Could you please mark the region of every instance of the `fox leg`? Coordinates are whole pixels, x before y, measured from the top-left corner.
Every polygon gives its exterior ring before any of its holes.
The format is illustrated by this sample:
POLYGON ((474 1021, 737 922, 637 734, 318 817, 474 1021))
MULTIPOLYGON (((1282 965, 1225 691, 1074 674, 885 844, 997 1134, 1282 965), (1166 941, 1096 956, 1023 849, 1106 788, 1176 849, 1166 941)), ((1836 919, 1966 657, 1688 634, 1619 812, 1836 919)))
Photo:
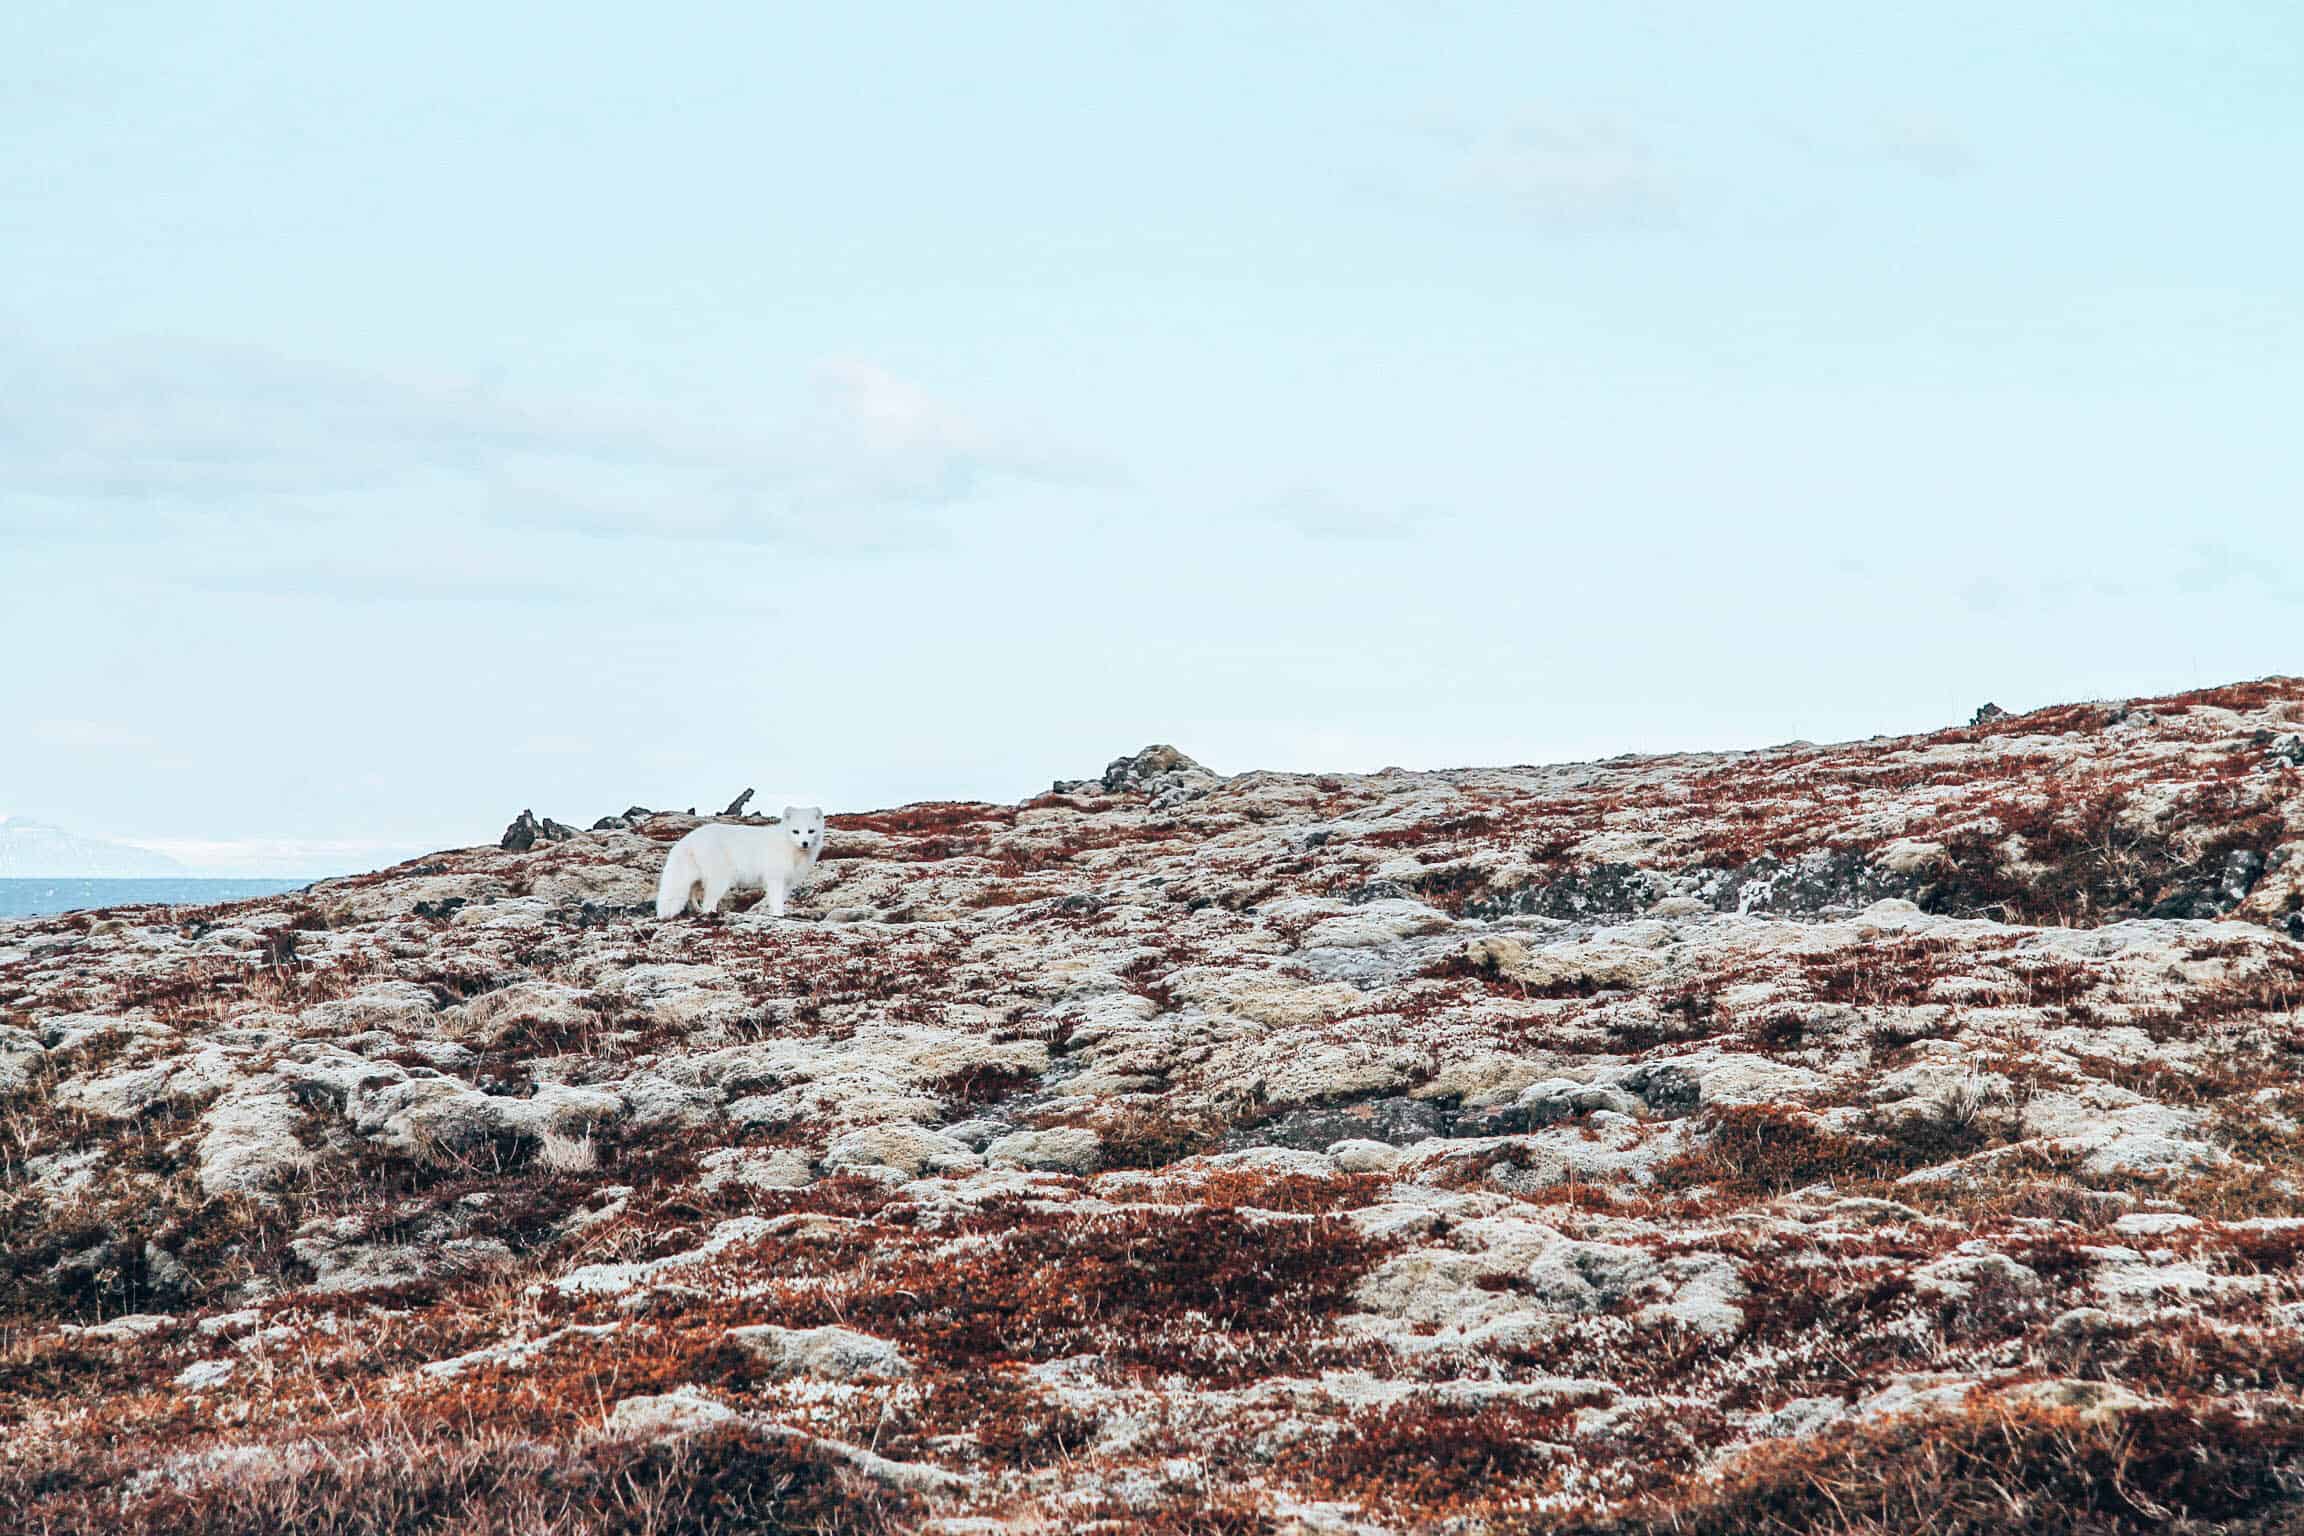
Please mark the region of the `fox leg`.
POLYGON ((783 883, 771 880, 765 884, 765 896, 771 915, 775 917, 783 917, 786 913, 787 890, 783 883))
POLYGON ((702 900, 699 909, 702 914, 709 915, 716 913, 729 887, 725 880, 708 875, 703 882, 702 900))

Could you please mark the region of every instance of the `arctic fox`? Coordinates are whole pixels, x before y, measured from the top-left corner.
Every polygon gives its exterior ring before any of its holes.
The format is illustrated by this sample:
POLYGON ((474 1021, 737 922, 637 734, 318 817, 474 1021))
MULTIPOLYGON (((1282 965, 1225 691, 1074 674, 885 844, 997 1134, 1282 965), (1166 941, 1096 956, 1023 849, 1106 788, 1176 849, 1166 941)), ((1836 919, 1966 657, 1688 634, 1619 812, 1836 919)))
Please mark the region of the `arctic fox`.
POLYGON ((698 827, 679 840, 668 854, 655 905, 659 919, 680 915, 700 893, 699 911, 714 913, 725 895, 733 889, 763 889, 771 915, 784 916, 788 891, 807 876, 821 855, 826 821, 821 807, 785 807, 777 824, 766 827, 713 823, 698 827))

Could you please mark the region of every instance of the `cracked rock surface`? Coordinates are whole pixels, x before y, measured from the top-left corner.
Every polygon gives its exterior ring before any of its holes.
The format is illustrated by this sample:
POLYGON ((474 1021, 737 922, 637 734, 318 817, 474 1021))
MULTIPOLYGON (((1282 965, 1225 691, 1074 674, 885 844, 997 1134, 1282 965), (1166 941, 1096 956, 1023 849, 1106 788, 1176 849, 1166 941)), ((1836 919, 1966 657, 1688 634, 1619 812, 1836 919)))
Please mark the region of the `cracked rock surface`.
POLYGON ((2072 1530, 2275 1529, 2304 1515, 2304 1024, 2304 681, 2276 679, 2170 698, 1998 714, 1927 736, 1547 767, 1221 777, 1162 747, 1020 804, 935 803, 835 816, 824 862, 781 921, 754 907, 660 923, 648 908, 665 851, 696 818, 634 812, 228 907, 127 909, 0 924, 0 1496, 35 1529, 354 1529, 282 1513, 417 1491, 457 1529, 642 1530, 641 1506, 687 1512, 661 1528, 1161 1532, 1896 1529, 2034 1498, 2072 1530))

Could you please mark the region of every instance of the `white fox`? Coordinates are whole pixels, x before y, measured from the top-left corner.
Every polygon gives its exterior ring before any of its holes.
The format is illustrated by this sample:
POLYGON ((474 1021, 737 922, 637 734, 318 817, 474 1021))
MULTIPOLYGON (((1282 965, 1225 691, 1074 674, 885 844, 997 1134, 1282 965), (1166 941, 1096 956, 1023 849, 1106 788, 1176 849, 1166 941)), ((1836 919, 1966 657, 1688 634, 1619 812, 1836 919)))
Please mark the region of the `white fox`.
POLYGON ((696 896, 701 913, 712 914, 731 889, 763 889, 771 915, 784 916, 788 891, 807 877, 821 856, 826 822, 821 807, 785 807, 777 824, 765 827, 715 823, 698 827, 679 840, 668 854, 655 905, 659 919, 680 915, 696 896))

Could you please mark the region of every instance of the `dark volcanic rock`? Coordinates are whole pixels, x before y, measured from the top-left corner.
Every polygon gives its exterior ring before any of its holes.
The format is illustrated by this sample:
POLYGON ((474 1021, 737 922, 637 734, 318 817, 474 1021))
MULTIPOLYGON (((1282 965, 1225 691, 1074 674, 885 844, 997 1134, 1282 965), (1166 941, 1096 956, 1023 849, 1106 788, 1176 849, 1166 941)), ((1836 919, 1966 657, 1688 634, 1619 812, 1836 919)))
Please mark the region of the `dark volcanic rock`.
POLYGON ((1571 1531, 1922 1528, 1939 1507, 1986 1528, 2227 1531, 2296 1529, 2304 1421, 2295 1390, 2304 1152, 2293 1040, 2304 960, 2304 767, 2273 749, 2304 728, 2304 679, 2271 679, 2119 708, 2087 703, 1913 737, 1567 765, 1212 778, 1177 760, 1117 763, 1116 786, 1014 806, 940 800, 854 814, 783 920, 657 921, 652 901, 678 820, 578 834, 525 811, 506 841, 233 904, 0 920, 0 1506, 25 1530, 200 1529, 340 1530, 346 1508, 471 1508, 467 1529, 710 1524, 706 1510, 814 1529, 1571 1531))
POLYGON ((1648 1063, 1635 1069, 1621 1080, 1621 1087, 1639 1097, 1655 1116, 1671 1118, 1693 1113, 1701 1100, 1700 1083, 1689 1069, 1672 1063, 1648 1063))
POLYGON ((2148 915, 2157 918, 2213 919, 2240 907, 2266 870, 2266 855, 2251 849, 2235 849, 2197 883, 2166 894, 2150 908, 2148 915))
POLYGON ((507 828, 498 845, 502 851, 529 852, 537 843, 563 841, 578 835, 578 829, 548 818, 537 818, 532 810, 524 809, 507 828))
POLYGON ((1707 877, 1700 885, 1698 894, 1718 911, 1813 916, 1859 911, 1879 900, 1891 898, 1917 899, 1926 884, 1922 878, 1881 868, 1859 851, 1820 850, 1789 861, 1764 856, 1738 868, 1707 877))
POLYGON ((1171 801, 1192 798, 1221 782, 1220 778, 1172 745, 1156 744, 1113 760, 1098 780, 1057 781, 1052 787, 1054 793, 1140 793, 1171 801))
MULTIPOLYGON (((1643 913, 1670 896, 1692 896, 1719 911, 1794 916, 1846 915, 1890 896, 1916 900, 1926 887, 1923 879, 1882 869, 1857 851, 1820 851, 1789 860, 1765 856, 1733 869, 1699 869, 1680 876, 1623 863, 1608 863, 1567 871, 1552 879, 1498 889, 1475 884, 1456 904, 1464 917, 1481 920, 1530 915, 1573 922, 1618 920, 1643 913)), ((1408 894, 1441 901, 1466 874, 1452 867, 1435 870, 1412 891, 1396 882, 1374 882, 1350 893, 1355 902, 1408 894)))
POLYGON ((1342 1140, 1374 1140, 1404 1146, 1449 1133, 1450 1115, 1432 1103, 1396 1095, 1343 1106, 1293 1110, 1257 1125, 1236 1130, 1227 1137, 1226 1145, 1233 1149, 1264 1146, 1318 1151, 1342 1140))
POLYGON ((1622 863, 1609 863, 1571 872, 1557 879, 1475 897, 1464 902, 1463 915, 1484 920, 1507 916, 1531 915, 1574 921, 1639 913, 1675 892, 1672 882, 1659 873, 1622 863))
POLYGON ((1445 1133, 1452 1137, 1464 1139, 1524 1134, 1543 1122, 1527 1107, 1516 1104, 1505 1104, 1464 1111, 1452 1118, 1445 1133))

